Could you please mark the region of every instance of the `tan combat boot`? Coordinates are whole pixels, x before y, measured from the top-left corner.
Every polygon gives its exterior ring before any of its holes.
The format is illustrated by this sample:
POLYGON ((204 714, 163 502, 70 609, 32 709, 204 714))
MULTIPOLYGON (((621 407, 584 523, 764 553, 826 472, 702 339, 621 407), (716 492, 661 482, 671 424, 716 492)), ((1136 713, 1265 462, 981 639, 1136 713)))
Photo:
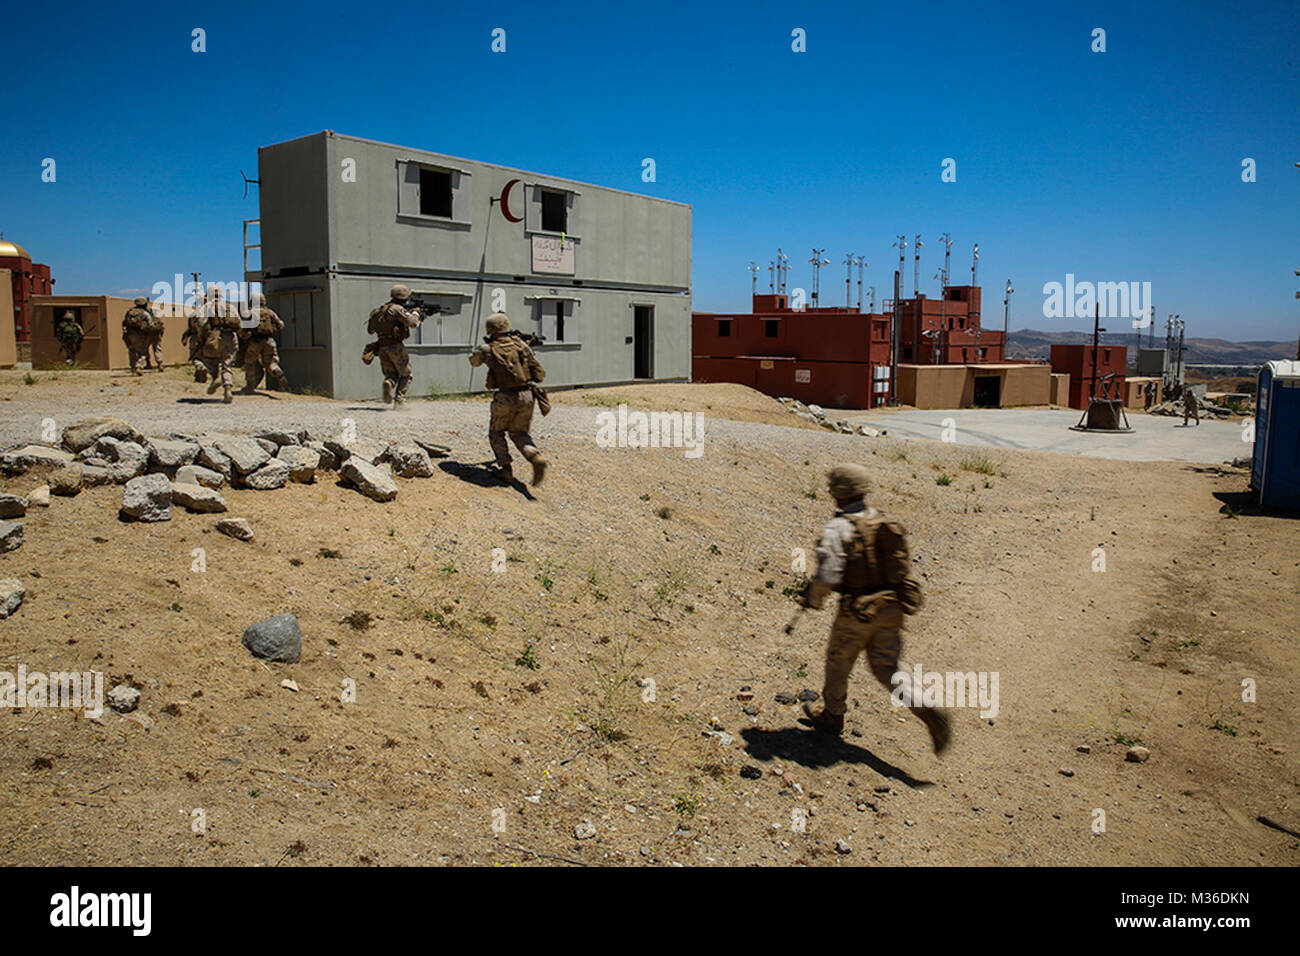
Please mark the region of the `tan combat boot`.
POLYGON ((233 402, 232 387, 227 385, 223 387, 223 403, 229 404, 233 402))
POLYGON ((213 376, 211 381, 208 386, 207 390, 207 394, 214 394, 218 389, 222 387, 222 384, 219 376, 213 376))
POLYGON ((543 482, 548 463, 545 458, 538 454, 532 460, 533 475, 531 485, 538 486, 543 482))
POLYGON ((842 734, 844 723, 843 715, 828 714, 824 709, 816 711, 812 710, 810 704, 805 703, 802 708, 804 714, 810 720, 817 731, 837 735, 842 734))

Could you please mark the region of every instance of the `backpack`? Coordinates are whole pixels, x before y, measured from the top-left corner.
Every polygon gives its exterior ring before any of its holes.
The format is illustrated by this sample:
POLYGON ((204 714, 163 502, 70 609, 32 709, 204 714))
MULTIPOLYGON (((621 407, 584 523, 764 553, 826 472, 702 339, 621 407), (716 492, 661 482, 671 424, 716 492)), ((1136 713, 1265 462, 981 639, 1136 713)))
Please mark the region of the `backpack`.
POLYGON ((919 582, 911 575, 910 558, 905 542, 905 530, 898 523, 886 520, 870 520, 859 514, 845 515, 855 527, 855 534, 847 549, 846 564, 856 559, 865 561, 868 586, 873 591, 882 587, 892 587, 905 614, 914 614, 923 606, 924 601, 919 582))
POLYGON ((529 384, 532 378, 525 356, 526 347, 516 335, 500 335, 487 344, 491 354, 488 386, 496 388, 516 388, 529 384))

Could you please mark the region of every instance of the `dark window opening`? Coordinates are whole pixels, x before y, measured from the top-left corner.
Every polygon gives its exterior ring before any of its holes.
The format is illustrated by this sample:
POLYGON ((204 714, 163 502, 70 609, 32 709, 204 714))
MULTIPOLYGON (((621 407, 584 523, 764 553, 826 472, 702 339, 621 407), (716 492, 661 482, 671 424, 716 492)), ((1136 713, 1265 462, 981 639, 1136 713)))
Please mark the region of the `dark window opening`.
POLYGON ((451 172, 420 168, 420 214, 448 218, 452 217, 452 201, 451 172))
POLYGON ((567 194, 559 192, 541 190, 542 231, 565 233, 567 225, 567 194))
POLYGON ((555 321, 555 340, 562 342, 565 338, 564 332, 565 310, 565 304, 562 300, 555 303, 556 308, 555 321))
POLYGON ((718 320, 718 326, 717 333, 719 337, 730 337, 731 333, 731 320, 718 320))
POLYGON ((903 352, 904 352, 903 357, 906 361, 912 359, 913 351, 912 346, 905 346, 903 352))
POLYGON ((764 320, 764 333, 766 338, 774 338, 778 336, 779 320, 764 320))

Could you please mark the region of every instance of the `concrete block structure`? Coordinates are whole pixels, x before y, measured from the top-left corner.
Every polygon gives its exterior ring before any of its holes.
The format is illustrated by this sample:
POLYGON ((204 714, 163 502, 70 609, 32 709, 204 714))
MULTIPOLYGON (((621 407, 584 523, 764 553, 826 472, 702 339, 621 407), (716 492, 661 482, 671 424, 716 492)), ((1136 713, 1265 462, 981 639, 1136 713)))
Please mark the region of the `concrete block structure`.
POLYGON ((931 364, 1002 363, 1005 357, 1004 332, 982 329, 981 290, 979 286, 946 286, 938 300, 919 295, 899 302, 899 362, 922 365, 931 364))
POLYGON ((980 364, 898 365, 898 397, 901 404, 923 409, 947 409, 970 407, 1017 407, 1047 405, 1051 403, 1052 375, 1048 365, 1033 363, 999 363, 995 364, 980 364))
MULTIPOLYGON (((84 336, 76 364, 85 368, 112 370, 129 369, 129 354, 122 337, 122 323, 126 313, 133 305, 133 299, 107 296, 60 296, 34 296, 31 302, 31 362, 34 369, 56 368, 65 365, 65 357, 55 336, 55 322, 67 311, 72 311, 82 326, 84 336)), ((162 344, 164 365, 180 365, 188 362, 188 347, 181 343, 181 337, 188 325, 182 310, 174 312, 152 306, 153 313, 165 323, 162 344)))
POLYGON ((287 324, 279 339, 281 362, 290 380, 344 399, 379 397, 381 385, 380 365, 361 362, 370 310, 388 300, 390 286, 399 282, 444 311, 416 329, 406 343, 413 365, 412 398, 427 391, 464 392, 483 389, 485 369, 471 369, 465 357, 483 338, 485 317, 500 309, 520 330, 543 333, 547 341, 538 351, 550 386, 604 385, 637 380, 685 380, 690 370, 691 206, 570 180, 325 132, 259 149, 261 266, 246 273, 246 281, 261 282, 269 304, 287 324))
POLYGON ((1052 372, 1069 374, 1069 408, 1085 409, 1090 399, 1099 388, 1101 379, 1112 372, 1115 376, 1109 397, 1123 399, 1125 395, 1125 381, 1127 374, 1127 346, 1099 345, 1096 349, 1090 344, 1053 344, 1050 351, 1050 363, 1052 372))
POLYGON ((692 380, 698 382, 732 382, 747 385, 772 396, 785 396, 830 407, 864 409, 886 403, 892 393, 889 386, 890 358, 889 316, 860 313, 854 309, 821 308, 796 311, 789 308, 786 294, 755 295, 752 313, 695 313, 692 317, 692 380))

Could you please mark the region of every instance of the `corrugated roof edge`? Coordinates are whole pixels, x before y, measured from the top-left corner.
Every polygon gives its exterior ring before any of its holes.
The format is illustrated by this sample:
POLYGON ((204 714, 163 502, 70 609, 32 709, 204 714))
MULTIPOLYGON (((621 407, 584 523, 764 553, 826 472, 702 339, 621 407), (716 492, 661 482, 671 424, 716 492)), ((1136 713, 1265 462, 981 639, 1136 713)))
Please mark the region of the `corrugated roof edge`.
POLYGON ((409 150, 452 161, 472 162, 494 167, 510 172, 543 177, 557 182, 618 193, 644 199, 691 209, 691 203, 684 203, 598 184, 581 181, 531 170, 525 170, 484 160, 439 153, 411 146, 406 146, 338 133, 332 130, 322 131, 267 145, 258 149, 284 145, 323 135, 401 150, 409 150))
POLYGON ((1266 363, 1272 372, 1274 377, 1300 377, 1300 360, 1275 360, 1266 363))

